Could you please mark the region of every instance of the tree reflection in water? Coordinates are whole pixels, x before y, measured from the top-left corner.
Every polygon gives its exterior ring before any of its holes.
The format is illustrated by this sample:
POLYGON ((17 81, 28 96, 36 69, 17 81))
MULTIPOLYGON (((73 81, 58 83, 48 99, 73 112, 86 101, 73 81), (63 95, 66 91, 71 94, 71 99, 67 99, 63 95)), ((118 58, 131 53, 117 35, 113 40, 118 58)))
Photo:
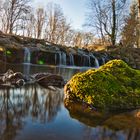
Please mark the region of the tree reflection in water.
POLYGON ((124 130, 114 131, 108 128, 98 126, 98 127, 93 128, 86 126, 84 128, 84 132, 85 132, 83 136, 83 139, 86 140, 139 140, 140 138, 140 129, 136 128, 134 128, 130 130, 128 129, 129 130, 124 130))
POLYGON ((54 119, 61 107, 61 103, 63 102, 63 89, 57 89, 54 91, 47 89, 45 89, 37 85, 28 85, 24 87, 16 89, 0 89, 0 140, 11 140, 15 137, 19 130, 23 128, 24 124, 24 119, 27 115, 31 117, 33 121, 39 121, 42 123, 53 121, 54 119))
MULTIPOLYGON (((21 88, 15 89, 10 88, 8 89, 0 89, 0 140, 13 140, 17 138, 16 136, 19 136, 22 131, 24 136, 24 127, 26 130, 26 123, 28 126, 28 117, 29 121, 37 122, 37 125, 41 123, 45 124, 46 123, 51 123, 50 127, 54 129, 53 130, 49 128, 49 125, 45 125, 46 128, 41 130, 40 131, 43 136, 43 140, 50 139, 56 140, 61 139, 67 139, 67 140, 71 139, 78 140, 76 139, 91 140, 139 140, 140 136, 140 110, 136 110, 129 113, 124 113, 112 115, 107 117, 99 114, 98 111, 95 115, 95 112, 91 110, 91 117, 87 116, 87 110, 85 108, 86 114, 83 113, 83 106, 77 104, 77 106, 74 105, 70 107, 69 111, 71 118, 63 118, 63 125, 62 124, 60 120, 58 127, 55 122, 55 118, 60 110, 63 103, 63 89, 59 89, 53 90, 43 88, 38 85, 27 85, 21 88), (84 123, 75 123, 72 118, 84 123), (68 124, 68 128, 65 124, 68 124), (55 125, 55 127, 51 126, 55 125), (62 132, 66 131, 66 133, 62 132)), ((37 136, 41 133, 36 134, 34 133, 30 135, 34 130, 30 131, 30 127, 25 131, 29 131, 29 133, 21 138, 22 140, 26 139, 30 140, 30 138, 34 140, 38 140, 37 136)), ((38 130, 41 128, 39 126, 38 130)))

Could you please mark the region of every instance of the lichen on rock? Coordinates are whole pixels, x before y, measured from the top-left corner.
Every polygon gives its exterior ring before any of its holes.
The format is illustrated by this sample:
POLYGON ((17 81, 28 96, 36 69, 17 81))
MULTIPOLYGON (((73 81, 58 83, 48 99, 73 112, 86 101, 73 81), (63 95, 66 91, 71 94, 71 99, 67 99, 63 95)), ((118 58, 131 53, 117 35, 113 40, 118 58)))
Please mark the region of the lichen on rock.
POLYGON ((72 77, 70 81, 66 84, 64 89, 65 93, 69 99, 69 100, 73 100, 85 102, 85 103, 90 104, 97 108, 102 109, 114 110, 119 109, 131 109, 138 108, 140 105, 140 71, 138 70, 133 69, 126 64, 126 63, 121 60, 112 60, 107 63, 99 68, 100 69, 91 69, 83 73, 79 73, 72 77))

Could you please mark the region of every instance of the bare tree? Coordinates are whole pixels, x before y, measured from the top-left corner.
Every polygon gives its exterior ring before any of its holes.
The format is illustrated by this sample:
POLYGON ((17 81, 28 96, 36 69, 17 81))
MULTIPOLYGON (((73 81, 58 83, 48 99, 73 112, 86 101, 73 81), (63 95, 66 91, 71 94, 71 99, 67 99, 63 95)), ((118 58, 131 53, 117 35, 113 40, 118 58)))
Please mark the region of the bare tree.
POLYGON ((138 11, 140 17, 140 0, 138 0, 138 11))
POLYGON ((35 26, 36 21, 34 13, 30 12, 27 16, 28 19, 26 25, 26 31, 27 29, 26 34, 27 37, 31 37, 35 38, 36 37, 36 33, 35 26))
POLYGON ((90 45, 93 45, 94 43, 94 35, 90 32, 84 32, 83 35, 83 40, 82 45, 85 49, 86 48, 90 45))
POLYGON ((46 17, 45 12, 43 8, 37 8, 36 11, 36 15, 35 13, 36 17, 35 29, 36 31, 36 38, 41 38, 43 26, 45 23, 45 15, 46 17))
POLYGON ((46 39, 49 41, 57 44, 58 43, 62 43, 62 44, 64 43, 64 39, 65 33, 69 30, 70 26, 71 25, 67 23, 63 13, 62 10, 59 5, 51 3, 50 2, 47 6, 46 13, 46 21, 45 34, 44 34, 46 39))
POLYGON ((28 7, 29 0, 5 0, 2 6, 3 19, 1 20, 3 20, 2 23, 6 25, 2 25, 5 26, 5 32, 8 33, 13 33, 14 29, 19 25, 21 20, 25 20, 23 19, 23 15, 28 13, 30 8, 29 9, 29 5, 28 7))
POLYGON ((74 45, 74 41, 75 31, 73 29, 69 29, 66 34, 65 37, 65 44, 66 46, 70 46, 74 47, 75 43, 74 45))
POLYGON ((61 35, 58 35, 59 39, 58 37, 59 41, 58 39, 59 44, 64 45, 66 45, 66 40, 68 33, 70 29, 71 28, 70 23, 67 23, 66 18, 64 18, 61 23, 60 27, 60 31, 58 33, 61 35))
POLYGON ((140 47, 140 0, 137 0, 138 6, 138 24, 137 28, 138 34, 138 47, 140 47))
POLYGON ((107 35, 110 39, 110 44, 114 46, 116 43, 116 39, 119 32, 122 27, 123 23, 122 23, 124 15, 125 12, 122 11, 126 10, 126 0, 108 0, 104 1, 98 0, 90 0, 90 3, 89 7, 90 11, 88 15, 88 21, 87 25, 95 29, 96 29, 97 33, 100 34, 101 37, 103 42, 107 41, 105 39, 107 35))

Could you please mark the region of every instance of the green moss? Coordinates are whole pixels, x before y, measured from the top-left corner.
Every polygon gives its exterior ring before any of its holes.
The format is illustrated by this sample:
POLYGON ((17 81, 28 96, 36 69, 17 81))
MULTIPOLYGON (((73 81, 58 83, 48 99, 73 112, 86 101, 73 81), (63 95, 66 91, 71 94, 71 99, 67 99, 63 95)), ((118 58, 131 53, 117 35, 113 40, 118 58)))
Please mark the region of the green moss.
POLYGON ((42 60, 38 60, 37 64, 43 65, 44 63, 44 61, 42 60))
POLYGON ((92 69, 87 71, 83 73, 80 73, 72 77, 72 79, 66 84, 65 89, 65 93, 69 95, 70 99, 74 99, 81 100, 98 108, 105 109, 125 109, 136 108, 139 104, 140 106, 140 71, 130 68, 126 63, 121 60, 112 60, 98 69, 92 69))
POLYGON ((11 55, 13 53, 9 50, 7 50, 6 53, 7 55, 11 55))

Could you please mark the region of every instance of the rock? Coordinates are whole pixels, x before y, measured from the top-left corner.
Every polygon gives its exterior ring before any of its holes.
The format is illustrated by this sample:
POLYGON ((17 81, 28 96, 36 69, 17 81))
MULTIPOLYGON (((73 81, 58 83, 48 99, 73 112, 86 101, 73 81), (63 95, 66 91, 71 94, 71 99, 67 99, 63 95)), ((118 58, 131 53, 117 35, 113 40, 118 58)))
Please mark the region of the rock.
POLYGON ((63 78, 62 76, 49 73, 37 73, 33 75, 26 77, 28 76, 24 75, 20 72, 13 72, 13 71, 9 69, 6 73, 0 75, 0 87, 4 86, 5 85, 17 87, 21 87, 22 86, 26 83, 26 84, 31 83, 36 83, 36 82, 42 86, 46 88, 50 88, 55 89, 54 87, 60 87, 60 88, 64 86, 65 83, 63 78))
POLYGON ((0 84, 3 84, 3 76, 0 76, 0 84))
POLYGON ((127 64, 133 68, 140 69, 140 68, 137 63, 138 62, 140 61, 140 48, 123 47, 117 47, 119 48, 115 48, 106 52, 111 59, 119 59, 124 60, 127 64))
POLYGON ((19 87, 23 86, 25 84, 25 80, 23 79, 20 79, 16 80, 16 81, 14 85, 18 86, 19 87))
POLYGON ((25 80, 23 74, 19 72, 17 72, 15 73, 10 75, 9 77, 10 78, 6 80, 12 84, 12 85, 19 86, 23 86, 25 84, 25 80))
POLYGON ((2 75, 2 79, 4 83, 5 82, 9 80, 10 78, 14 73, 10 68, 9 71, 8 69, 6 73, 2 75))
POLYGON ((50 86, 63 87, 65 82, 64 81, 63 77, 59 75, 52 74, 48 73, 39 73, 37 74, 36 74, 34 78, 35 78, 36 82, 40 84, 41 86, 46 87, 46 88, 50 86))
POLYGON ((15 72, 15 73, 11 70, 10 69, 2 76, 3 82, 3 83, 13 85, 19 87, 24 85, 25 84, 25 80, 27 80, 23 77, 25 76, 20 72, 15 72))
POLYGON ((10 86, 13 87, 20 87, 24 85, 26 81, 26 79, 24 75, 20 72, 15 72, 9 69, 6 73, 0 75, 0 87, 7 87, 5 86, 10 87, 10 86))
POLYGON ((72 77, 70 81, 65 85, 64 89, 65 93, 69 99, 69 100, 85 102, 88 104, 90 104, 96 108, 103 110, 105 109, 109 110, 126 109, 132 109, 136 108, 140 106, 140 71, 130 68, 126 63, 121 60, 112 60, 107 63, 98 69, 91 69, 83 73, 79 73, 72 77))

